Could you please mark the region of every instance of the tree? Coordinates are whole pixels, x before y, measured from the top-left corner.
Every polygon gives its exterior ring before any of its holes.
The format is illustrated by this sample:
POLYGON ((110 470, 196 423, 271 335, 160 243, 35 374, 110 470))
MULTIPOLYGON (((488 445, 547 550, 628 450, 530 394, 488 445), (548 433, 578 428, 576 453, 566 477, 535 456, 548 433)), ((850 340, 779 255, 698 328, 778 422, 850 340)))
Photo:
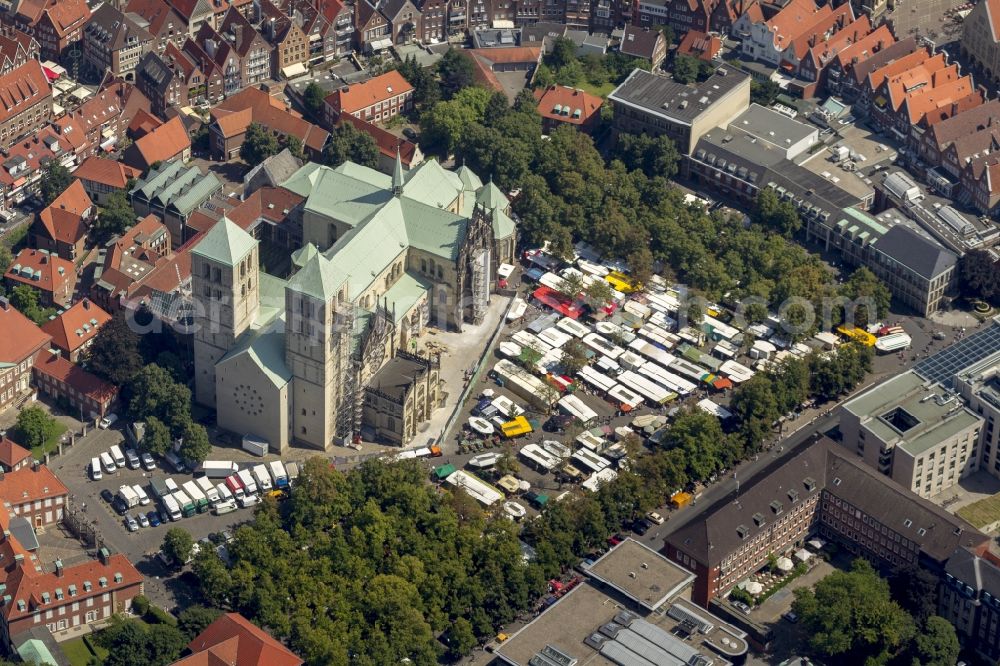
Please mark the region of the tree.
POLYGON ((638 169, 648 176, 653 177, 671 178, 677 174, 680 155, 673 141, 667 136, 652 137, 645 134, 620 134, 613 153, 614 157, 621 160, 629 170, 638 169))
POLYGON ((559 35, 552 43, 551 51, 545 60, 548 65, 557 71, 577 62, 577 45, 570 39, 559 35))
POLYGON ((781 414, 778 408, 773 382, 766 375, 759 374, 740 385, 734 392, 730 407, 731 412, 740 420, 740 435, 747 450, 755 452, 772 432, 772 424, 781 414))
MULTIPOLYGON (((178 616, 178 623, 177 628, 186 636, 188 640, 192 640, 198 635, 221 615, 223 612, 215 608, 208 608, 204 606, 196 604, 185 608, 178 616)), ((215 557, 214 553, 210 553, 211 557, 215 557)))
POLYGON ((722 466, 721 455, 726 445, 726 438, 717 417, 699 409, 690 409, 680 412, 669 429, 663 444, 670 449, 678 449, 683 451, 687 466, 687 471, 691 478, 701 480, 707 479, 714 472, 722 466))
POLYGON ((293 135, 283 135, 279 143, 282 150, 287 149, 291 155, 299 159, 304 159, 305 156, 302 141, 297 137, 293 135))
POLYGON ((802 222, 793 204, 789 201, 781 200, 772 188, 762 188, 759 192, 750 213, 751 221, 774 230, 787 238, 789 238, 802 227, 802 222))
POLYGON ((422 141, 421 145, 436 150, 443 155, 451 155, 460 144, 466 130, 474 124, 481 123, 485 116, 485 111, 492 94, 482 87, 469 87, 460 91, 449 101, 439 103, 422 115, 421 120, 422 141))
POLYGON ((700 71, 699 61, 694 57, 684 54, 677 54, 674 60, 673 70, 672 74, 675 81, 679 83, 686 84, 694 83, 698 79, 700 71))
POLYGON ((976 249, 965 253, 959 260, 958 271, 960 291, 964 296, 981 299, 996 303, 1000 300, 1000 266, 987 251, 976 249))
POLYGON ((823 657, 835 659, 839 663, 859 663, 869 659, 874 663, 884 663, 902 652, 914 635, 915 627, 912 618, 890 597, 888 583, 882 579, 867 561, 859 559, 854 562, 850 571, 835 571, 817 583, 814 590, 807 588, 796 590, 792 607, 807 629, 811 649, 823 657))
POLYGON ((143 437, 140 443, 142 449, 151 453, 162 456, 171 451, 173 442, 169 428, 156 416, 148 416, 143 424, 145 428, 143 437))
POLYGON ((375 169, 378 164, 379 150, 374 138, 367 133, 362 132, 349 122, 343 122, 335 127, 323 151, 323 162, 329 166, 336 167, 348 161, 375 169))
POLYGON ((55 418, 39 406, 29 406, 20 411, 16 420, 16 429, 18 433, 18 439, 28 448, 35 448, 41 446, 58 431, 58 423, 55 418))
POLYGON ((453 659, 457 659, 469 653, 478 643, 472 626, 468 619, 461 617, 456 620, 449 630, 448 635, 449 651, 453 659))
POLYGON ((311 81, 303 92, 303 107, 315 122, 323 119, 326 93, 324 89, 314 81, 311 81))
POLYGON ((183 437, 191 421, 190 405, 191 393, 187 386, 174 381, 168 372, 156 364, 150 364, 143 367, 132 382, 130 387, 132 396, 129 406, 130 413, 136 420, 144 420, 154 416, 167 425, 174 437, 183 437))
POLYGON ((190 560, 193 552, 194 540, 189 532, 181 528, 174 527, 169 529, 165 535, 161 547, 164 555, 178 566, 182 566, 190 560))
POLYGON ((88 350, 87 362, 90 371, 118 386, 130 384, 143 366, 143 359, 139 351, 139 337, 129 326, 122 314, 116 314, 112 319, 100 327, 88 350))
POLYGON ((853 312, 845 312, 845 318, 850 318, 849 324, 863 328, 875 323, 883 316, 888 314, 891 300, 891 293, 884 283, 867 268, 861 267, 854 271, 848 279, 841 286, 839 294, 853 301, 854 307, 853 312))
POLYGON ((97 640, 109 653, 102 663, 108 666, 165 666, 175 661, 184 649, 187 642, 184 635, 174 626, 167 624, 149 626, 137 620, 127 619, 116 616, 112 621, 111 626, 97 634, 97 640))
POLYGON ((202 425, 189 421, 186 425, 183 432, 182 441, 178 450, 178 454, 185 460, 199 463, 205 460, 211 452, 211 445, 209 441, 206 429, 202 425))
POLYGON ((50 205, 61 193, 67 189, 72 182, 72 175, 68 168, 64 166, 55 160, 51 160, 44 166, 40 186, 40 196, 44 206, 50 205))
POLYGON ((888 577, 892 597, 921 624, 925 624, 937 611, 937 593, 938 581, 936 577, 925 569, 914 564, 899 567, 893 570, 888 577))
POLYGON ((252 166, 258 165, 267 158, 280 152, 281 148, 278 140, 272 132, 262 125, 252 122, 247 129, 243 143, 240 148, 240 156, 243 161, 252 166))
POLYGON ((583 292, 592 308, 600 308, 610 303, 614 297, 614 291, 608 282, 602 279, 596 279, 584 288, 583 292))
POLYGON ((444 100, 450 100, 461 91, 474 85, 474 73, 472 61, 457 48, 450 48, 439 62, 437 67, 441 82, 440 87, 444 100))
POLYGON ((6 273, 6 272, 13 261, 13 255, 9 247, 4 244, 0 244, 0 273, 6 273))
POLYGON ((566 343, 562 349, 561 365, 564 372, 569 376, 573 376, 589 363, 589 358, 587 354, 587 350, 579 340, 573 339, 566 343))
POLYGON ((128 198, 124 191, 115 191, 107 198, 105 206, 99 209, 98 217, 93 226, 94 237, 98 242, 109 239, 124 232, 136 222, 136 215, 128 198))
POLYGON ((40 305, 39 292, 29 285, 23 284, 14 287, 10 294, 10 301, 13 306, 28 318, 38 325, 44 324, 55 312, 55 308, 44 308, 40 305))
POLYGON ((751 80, 751 101, 762 106, 769 106, 774 103, 781 90, 776 82, 769 80, 763 81, 751 80))
POLYGON ((517 360, 519 364, 526 368, 533 369, 542 358, 542 354, 534 348, 526 346, 522 348, 517 360))
POLYGON ((916 666, 951 666, 957 663, 960 651, 960 646, 954 626, 945 619, 936 615, 928 618, 922 630, 917 633, 914 644, 912 664, 916 666))

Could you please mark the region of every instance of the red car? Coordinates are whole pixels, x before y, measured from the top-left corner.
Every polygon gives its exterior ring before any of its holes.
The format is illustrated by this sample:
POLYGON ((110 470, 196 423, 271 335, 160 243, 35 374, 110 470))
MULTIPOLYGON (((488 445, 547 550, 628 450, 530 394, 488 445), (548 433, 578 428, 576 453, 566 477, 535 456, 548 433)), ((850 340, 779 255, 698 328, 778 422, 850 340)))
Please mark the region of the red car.
POLYGON ((617 545, 623 541, 624 537, 620 534, 615 534, 607 539, 608 544, 613 547, 617 545))

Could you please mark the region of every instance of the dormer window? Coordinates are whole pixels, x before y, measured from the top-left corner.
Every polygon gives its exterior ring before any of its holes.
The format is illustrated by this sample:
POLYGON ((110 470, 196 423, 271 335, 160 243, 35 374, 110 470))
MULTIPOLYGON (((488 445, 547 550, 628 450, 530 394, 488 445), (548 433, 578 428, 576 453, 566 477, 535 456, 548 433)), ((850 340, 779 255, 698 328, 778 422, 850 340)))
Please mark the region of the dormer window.
POLYGON ((810 477, 806 477, 804 480, 804 485, 807 492, 812 492, 816 487, 816 482, 814 478, 810 477))
POLYGON ((798 501, 799 494, 797 490, 791 489, 788 492, 788 497, 791 502, 794 503, 798 501))
POLYGON ((759 527, 763 526, 765 522, 765 518, 763 514, 758 512, 753 515, 753 519, 755 526, 759 527))
POLYGON ((783 510, 783 506, 781 502, 777 500, 773 500, 770 504, 771 509, 775 515, 780 515, 783 510))
POLYGON ((740 524, 742 525, 737 526, 736 530, 738 535, 741 540, 746 538, 749 533, 749 529, 747 526, 740 524))

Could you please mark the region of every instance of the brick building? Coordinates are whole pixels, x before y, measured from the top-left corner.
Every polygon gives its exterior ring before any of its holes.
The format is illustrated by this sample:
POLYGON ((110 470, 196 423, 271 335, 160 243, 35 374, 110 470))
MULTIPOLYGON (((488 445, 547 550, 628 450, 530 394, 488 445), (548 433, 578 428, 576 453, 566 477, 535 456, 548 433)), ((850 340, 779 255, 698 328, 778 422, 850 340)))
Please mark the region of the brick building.
POLYGON ((73 176, 79 181, 88 197, 95 203, 99 205, 104 205, 112 194, 119 192, 127 192, 127 185, 129 180, 141 177, 141 172, 120 162, 107 158, 94 156, 87 159, 73 172, 73 176))
POLYGON ((18 407, 30 398, 33 394, 31 387, 31 374, 36 354, 48 346, 50 338, 31 321, 12 306, 6 298, 0 297, 0 328, 4 333, 5 344, 0 345, 0 411, 18 407))
POLYGON ((56 400, 64 400, 81 420, 101 418, 111 412, 118 395, 118 388, 68 360, 59 353, 43 349, 36 356, 33 368, 34 383, 38 390, 56 400))
POLYGON ((50 84, 38 60, 31 60, 0 77, 0 146, 7 148, 23 137, 34 134, 52 119, 52 94, 50 84))
POLYGON ((128 81, 134 81, 135 70, 141 58, 152 46, 153 36, 129 15, 124 13, 110 4, 106 3, 99 6, 90 18, 83 30, 82 49, 84 65, 97 79, 101 79, 108 73, 128 81))
POLYGON ((8 287, 12 289, 22 285, 26 285, 38 291, 40 304, 45 307, 67 307, 72 300, 77 280, 76 270, 73 262, 59 257, 44 250, 25 248, 17 254, 4 276, 8 287))
POLYGON ((413 88, 398 71, 394 70, 364 82, 343 87, 329 94, 325 99, 325 120, 328 127, 333 127, 341 114, 346 113, 374 124, 380 124, 401 113, 408 112, 412 107, 413 88))
POLYGON ((64 259, 75 260, 83 258, 90 227, 97 214, 97 210, 87 193, 81 181, 76 179, 48 206, 39 212, 37 221, 33 227, 33 236, 35 247, 41 250, 46 250, 64 259))
POLYGON ((52 338, 51 345, 72 362, 77 362, 93 341, 101 327, 111 319, 110 315, 87 298, 83 298, 58 316, 42 324, 41 329, 52 338))

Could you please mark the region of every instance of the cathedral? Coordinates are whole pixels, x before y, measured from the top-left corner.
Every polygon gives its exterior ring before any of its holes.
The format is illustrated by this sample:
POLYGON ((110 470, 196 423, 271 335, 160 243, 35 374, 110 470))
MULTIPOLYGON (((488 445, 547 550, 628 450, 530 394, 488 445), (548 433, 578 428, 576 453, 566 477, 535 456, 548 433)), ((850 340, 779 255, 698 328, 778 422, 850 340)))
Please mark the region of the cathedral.
POLYGON ((272 452, 284 452, 290 444, 323 450, 357 440, 363 431, 387 442, 403 445, 416 434, 416 428, 443 400, 436 360, 411 353, 416 339, 431 325, 455 330, 484 319, 496 284, 496 266, 514 261, 516 229, 507 197, 491 182, 485 184, 468 167, 447 171, 434 159, 405 172, 398 158, 392 176, 349 162, 335 169, 311 163, 300 168, 281 186, 306 198, 301 216, 303 247, 292 254, 293 274, 285 280, 259 270, 258 240, 224 217, 191 247, 192 294, 197 303, 194 341, 196 401, 215 410, 220 428, 268 441, 272 452))

